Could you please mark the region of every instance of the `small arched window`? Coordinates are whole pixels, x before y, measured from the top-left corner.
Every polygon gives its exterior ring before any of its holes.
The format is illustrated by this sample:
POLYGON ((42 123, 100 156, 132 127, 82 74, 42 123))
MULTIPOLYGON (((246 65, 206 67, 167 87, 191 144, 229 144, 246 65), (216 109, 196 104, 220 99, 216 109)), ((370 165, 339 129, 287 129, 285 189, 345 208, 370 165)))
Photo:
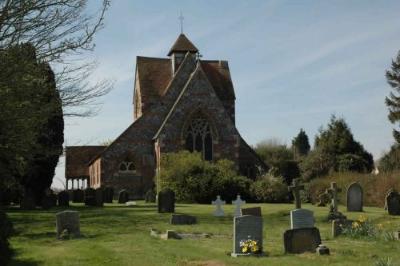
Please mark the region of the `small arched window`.
POLYGON ((200 152, 205 160, 211 161, 213 157, 213 140, 212 136, 211 127, 207 119, 203 116, 199 114, 192 119, 186 130, 185 139, 185 148, 191 152, 200 152))

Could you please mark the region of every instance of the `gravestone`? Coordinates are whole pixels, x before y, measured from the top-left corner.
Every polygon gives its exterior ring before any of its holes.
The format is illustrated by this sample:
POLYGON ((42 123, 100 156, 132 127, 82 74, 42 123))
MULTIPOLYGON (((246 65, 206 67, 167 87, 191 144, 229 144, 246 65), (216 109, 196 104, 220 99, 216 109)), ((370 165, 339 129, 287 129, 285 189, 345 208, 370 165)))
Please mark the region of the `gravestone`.
POLYGON ((242 255, 248 255, 247 253, 243 253, 239 242, 244 241, 249 239, 257 241, 260 249, 261 254, 263 250, 263 242, 262 244, 263 236, 263 222, 262 217, 255 216, 249 215, 244 216, 234 217, 233 232, 233 251, 231 254, 232 257, 236 257, 242 255))
POLYGON ((61 239, 61 237, 65 232, 68 236, 79 237, 80 235, 80 227, 79 212, 75 211, 64 211, 56 214, 56 226, 57 238, 61 239))
POLYGON ((305 209, 295 209, 297 210, 292 210, 290 213, 291 229, 308 228, 313 228, 314 226, 315 221, 314 219, 313 212, 309 210, 305 209))
POLYGON ((223 209, 222 210, 222 205, 226 204, 225 203, 225 201, 221 200, 220 195, 218 195, 216 200, 214 201, 212 201, 212 205, 215 205, 216 207, 215 211, 214 211, 213 215, 217 217, 221 217, 225 215, 223 209))
POLYGON ((355 182, 350 185, 347 190, 347 211, 352 212, 362 212, 363 210, 363 190, 360 184, 355 182))
POLYGON ((336 219, 332 221, 332 237, 336 237, 340 235, 345 228, 351 228, 352 226, 353 220, 343 219, 336 219))
POLYGON ((291 186, 288 187, 288 190, 293 193, 293 194, 295 201, 295 207, 296 209, 300 209, 301 208, 301 204, 300 191, 303 190, 304 190, 304 185, 300 185, 300 180, 298 179, 294 179, 291 186))
POLYGON ((175 209, 175 194, 171 189, 167 188, 162 190, 161 190, 158 195, 158 212, 161 213, 165 212, 168 213, 173 213, 175 209))
POLYGON ((303 228, 287 230, 284 234, 284 248, 286 253, 290 253, 297 254, 307 252, 316 252, 316 248, 321 244, 320 232, 319 232, 318 228, 312 227, 314 228, 303 228))
POLYGON ((149 203, 153 203, 156 202, 156 194, 154 190, 152 189, 151 189, 147 191, 145 195, 145 202, 149 203))
POLYGON ((69 206, 69 193, 66 191, 62 191, 60 192, 59 192, 57 196, 58 200, 58 206, 66 207, 69 206))
POLYGON ((242 216, 246 215, 250 215, 255 216, 262 217, 261 211, 261 207, 253 207, 251 208, 245 208, 241 209, 241 214, 242 216))
POLYGON ((338 211, 338 193, 341 192, 341 189, 337 187, 337 186, 336 182, 331 182, 331 184, 330 188, 326 190, 326 192, 329 196, 331 200, 330 209, 328 216, 328 220, 341 219, 346 219, 346 215, 345 217, 341 212, 338 211))
POLYGON ((123 204, 124 204, 129 201, 129 193, 125 190, 121 190, 119 193, 118 199, 118 203, 123 204))
POLYGON ((172 214, 170 221, 171 224, 176 225, 185 225, 196 224, 197 222, 197 221, 196 217, 188 215, 180 214, 172 214))
POLYGON ((72 202, 75 203, 83 203, 84 201, 84 191, 80 189, 77 189, 72 191, 72 202))
POLYGON ((103 189, 99 188, 95 190, 95 206, 98 207, 102 207, 104 203, 104 197, 103 193, 104 195, 103 189))
POLYGON ((42 200, 41 205, 43 209, 49 209, 55 207, 57 204, 57 197, 53 192, 51 189, 47 189, 49 190, 46 190, 45 194, 42 198, 42 200))
POLYGON ((113 201, 114 193, 114 189, 111 187, 105 187, 103 191, 103 199, 104 203, 112 203, 113 201))
POLYGON ((96 190, 92 188, 86 188, 84 192, 84 202, 86 206, 96 206, 96 190))
POLYGON ((400 215, 400 195, 396 190, 392 189, 390 189, 385 199, 385 204, 387 208, 389 215, 400 215))
POLYGON ((233 202, 231 203, 235 205, 234 216, 234 217, 238 217, 241 216, 241 206, 245 204, 246 202, 241 199, 240 195, 237 195, 237 197, 235 201, 231 201, 233 202))

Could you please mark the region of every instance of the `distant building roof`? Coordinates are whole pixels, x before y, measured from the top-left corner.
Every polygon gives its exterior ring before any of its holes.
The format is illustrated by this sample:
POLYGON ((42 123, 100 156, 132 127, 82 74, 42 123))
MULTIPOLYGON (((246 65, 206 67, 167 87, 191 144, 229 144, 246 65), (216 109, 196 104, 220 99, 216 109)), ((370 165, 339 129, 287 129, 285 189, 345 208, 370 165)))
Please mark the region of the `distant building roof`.
POLYGON ((182 53, 190 52, 197 53, 198 51, 198 50, 190 40, 182 33, 183 34, 180 34, 175 42, 171 48, 168 54, 168 56, 175 52, 184 52, 182 53))
POLYGON ((82 178, 89 177, 89 169, 88 164, 92 158, 103 151, 107 146, 66 146, 66 165, 65 167, 66 171, 65 176, 68 180, 68 178, 82 178))

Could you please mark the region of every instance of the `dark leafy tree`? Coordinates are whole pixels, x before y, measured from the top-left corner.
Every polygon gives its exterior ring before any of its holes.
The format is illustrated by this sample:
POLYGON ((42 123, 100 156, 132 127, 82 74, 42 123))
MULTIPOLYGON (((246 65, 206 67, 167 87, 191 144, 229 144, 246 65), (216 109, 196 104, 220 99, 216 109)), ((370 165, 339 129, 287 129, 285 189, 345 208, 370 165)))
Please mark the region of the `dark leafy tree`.
POLYGON ((379 163, 379 170, 385 172, 389 172, 397 170, 400 170, 400 148, 399 144, 394 144, 387 153, 386 153, 380 158, 379 163))
MULTIPOLYGON (((392 62, 391 69, 386 71, 386 77, 387 81, 393 90, 385 100, 386 104, 389 109, 389 113, 388 117, 391 123, 395 123, 400 121, 400 51, 396 58, 392 62)), ((397 143, 400 144, 400 133, 397 129, 393 129, 393 135, 397 143)))
POLYGON ((308 137, 304 130, 302 129, 300 129, 300 131, 298 135, 292 140, 292 148, 296 159, 302 156, 304 156, 308 154, 310 150, 310 146, 308 137))

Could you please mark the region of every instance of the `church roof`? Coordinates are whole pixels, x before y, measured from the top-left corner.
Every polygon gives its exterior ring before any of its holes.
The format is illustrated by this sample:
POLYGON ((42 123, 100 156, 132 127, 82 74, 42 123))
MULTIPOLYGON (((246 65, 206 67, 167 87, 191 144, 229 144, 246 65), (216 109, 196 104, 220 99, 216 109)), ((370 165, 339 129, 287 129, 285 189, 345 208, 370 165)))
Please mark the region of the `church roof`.
MULTIPOLYGON (((161 97, 165 95, 169 82, 173 79, 171 59, 145 57, 137 56, 137 69, 140 88, 141 100, 145 105, 148 103, 158 103, 161 97)), ((227 61, 213 60, 201 60, 201 65, 217 95, 221 101, 230 100, 235 100, 235 95, 233 85, 230 74, 229 66, 227 61)))
POLYGON ((82 178, 89 177, 89 171, 88 164, 90 160, 103 151, 107 146, 66 146, 66 165, 65 170, 66 168, 65 178, 82 178))
POLYGON ((198 51, 198 50, 190 40, 182 33, 181 33, 171 48, 168 54, 168 56, 175 52, 185 52, 183 53, 190 52, 197 53, 198 51))

